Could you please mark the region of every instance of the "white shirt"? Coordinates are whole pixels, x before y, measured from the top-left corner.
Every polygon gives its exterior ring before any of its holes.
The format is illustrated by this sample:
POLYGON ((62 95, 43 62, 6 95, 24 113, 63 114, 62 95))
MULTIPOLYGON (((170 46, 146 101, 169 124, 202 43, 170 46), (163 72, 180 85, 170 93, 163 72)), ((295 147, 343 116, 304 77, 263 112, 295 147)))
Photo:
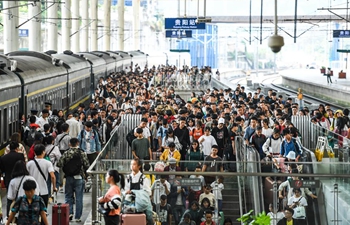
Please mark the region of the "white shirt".
POLYGON ((44 131, 44 125, 49 123, 48 120, 48 118, 44 119, 46 118, 41 117, 36 121, 36 125, 37 123, 39 125, 42 132, 44 131))
MULTIPOLYGON (((165 187, 161 182, 159 178, 158 180, 154 180, 156 181, 152 184, 151 189, 153 192, 153 200, 155 204, 161 203, 160 202, 160 196, 164 194, 165 196, 166 194, 167 196, 165 187)), ((165 180, 164 184, 165 184, 169 192, 170 192, 170 188, 171 186, 169 182, 165 180)))
POLYGON ((69 136, 72 138, 77 138, 79 134, 80 130, 80 126, 78 121, 74 118, 74 117, 70 119, 65 122, 69 125, 69 136))
POLYGON ((214 197, 215 195, 217 200, 222 200, 222 190, 224 189, 224 185, 223 183, 219 183, 216 181, 215 181, 211 183, 211 186, 213 191, 214 197), (217 188, 215 191, 215 187, 217 183, 217 188))
POLYGON ((45 151, 48 156, 49 156, 50 160, 52 163, 56 172, 59 172, 59 167, 55 166, 57 165, 57 163, 61 157, 61 153, 58 147, 59 146, 57 146, 50 144, 45 147, 45 151))
POLYGON ((145 190, 149 195, 150 197, 151 193, 151 183, 150 179, 146 178, 140 171, 138 173, 134 175, 133 173, 130 174, 125 177, 125 185, 124 190, 125 192, 130 190, 130 184, 133 183, 138 183, 139 180, 141 175, 143 175, 143 184, 140 184, 140 188, 141 190, 145 190), (127 180, 130 179, 129 181, 127 180), (131 178, 128 178, 129 177, 131 178))
POLYGON ((50 175, 49 174, 50 172, 54 172, 54 170, 53 166, 51 162, 45 159, 41 158, 40 159, 36 158, 35 159, 38 163, 42 171, 46 178, 47 179, 44 179, 38 168, 35 163, 34 160, 29 161, 27 164, 27 168, 29 172, 30 175, 33 176, 36 181, 37 181, 39 189, 40 189, 40 195, 47 195, 48 193, 47 182, 46 182, 48 178, 50 175))
POLYGON ((284 216, 285 216, 283 212, 277 212, 277 214, 272 213, 274 212, 270 212, 266 215, 270 216, 271 220, 270 223, 270 225, 276 225, 280 220, 284 218, 284 216), (276 223, 275 221, 276 218, 276 223))
POLYGON ((23 187, 23 183, 27 180, 34 180, 37 186, 37 187, 35 190, 35 194, 38 195, 39 195, 40 191, 39 185, 38 184, 34 178, 35 177, 33 177, 29 175, 25 175, 22 181, 23 176, 16 177, 11 180, 8 188, 7 197, 10 200, 14 200, 16 197, 17 189, 18 191, 18 197, 25 195, 25 193, 23 187), (22 179, 21 188, 19 186, 19 185, 22 179))
POLYGON ((206 136, 207 135, 203 135, 198 139, 198 143, 199 142, 204 155, 210 155, 211 151, 213 145, 217 145, 217 143, 215 139, 212 135, 206 136), (202 143, 201 141, 204 139, 204 140, 202 143))

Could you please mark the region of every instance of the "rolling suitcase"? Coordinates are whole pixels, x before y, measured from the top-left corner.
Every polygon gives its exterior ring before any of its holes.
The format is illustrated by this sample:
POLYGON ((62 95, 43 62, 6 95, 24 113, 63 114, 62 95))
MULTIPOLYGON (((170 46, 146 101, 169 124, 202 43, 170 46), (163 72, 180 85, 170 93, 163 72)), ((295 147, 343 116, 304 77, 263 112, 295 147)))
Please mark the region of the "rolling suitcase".
POLYGON ((57 192, 55 198, 55 203, 52 207, 52 225, 68 225, 69 223, 69 204, 67 204, 57 203, 57 192))
POLYGON ((146 216, 143 212, 142 214, 122 214, 121 217, 121 225, 146 225, 146 216))

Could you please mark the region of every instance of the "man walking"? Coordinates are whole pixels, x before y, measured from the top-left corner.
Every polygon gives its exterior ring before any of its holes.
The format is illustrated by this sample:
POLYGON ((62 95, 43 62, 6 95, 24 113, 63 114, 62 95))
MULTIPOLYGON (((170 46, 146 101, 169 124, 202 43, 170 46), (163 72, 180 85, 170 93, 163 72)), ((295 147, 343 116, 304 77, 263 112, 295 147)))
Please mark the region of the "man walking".
POLYGON ((90 165, 92 164, 97 157, 98 153, 101 149, 101 142, 100 142, 98 133, 94 130, 92 129, 93 125, 92 121, 87 121, 85 124, 84 130, 81 131, 78 136, 78 140, 80 144, 80 149, 82 149, 87 155, 88 160, 90 165))
POLYGON ((74 215, 73 211, 74 197, 75 195, 75 202, 76 206, 75 215, 75 222, 81 222, 81 219, 83 207, 83 198, 84 180, 86 172, 90 165, 88 159, 86 155, 79 147, 79 142, 77 138, 70 138, 70 144, 71 148, 64 153, 57 164, 57 166, 61 168, 65 174, 66 181, 65 186, 65 202, 69 204, 69 213, 70 211, 69 219, 72 220, 74 215))

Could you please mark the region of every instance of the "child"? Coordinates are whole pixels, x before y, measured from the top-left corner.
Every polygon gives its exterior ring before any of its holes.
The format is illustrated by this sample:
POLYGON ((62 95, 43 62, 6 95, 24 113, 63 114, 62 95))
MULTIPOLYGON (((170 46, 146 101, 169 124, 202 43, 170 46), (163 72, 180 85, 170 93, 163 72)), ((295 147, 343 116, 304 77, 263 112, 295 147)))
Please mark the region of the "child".
POLYGON ((214 196, 215 196, 218 203, 218 210, 221 211, 222 211, 222 191, 224 188, 223 180, 224 182, 224 177, 220 175, 217 180, 212 183, 211 186, 212 187, 214 196))
POLYGON ((36 183, 34 180, 27 180, 23 182, 23 187, 25 195, 19 197, 12 208, 8 219, 5 225, 10 225, 15 216, 17 212, 19 212, 17 221, 17 224, 29 224, 36 225, 40 224, 39 220, 39 216, 41 216, 41 220, 45 225, 49 224, 47 219, 46 214, 47 209, 43 200, 39 195, 35 195, 36 183))

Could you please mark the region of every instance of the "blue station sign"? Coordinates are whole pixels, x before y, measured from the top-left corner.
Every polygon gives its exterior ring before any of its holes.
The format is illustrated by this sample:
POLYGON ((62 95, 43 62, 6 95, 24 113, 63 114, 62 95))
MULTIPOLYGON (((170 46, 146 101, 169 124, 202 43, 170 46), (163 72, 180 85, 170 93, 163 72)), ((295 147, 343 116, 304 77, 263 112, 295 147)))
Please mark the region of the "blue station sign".
POLYGON ((18 30, 19 32, 19 37, 28 37, 29 35, 29 30, 27 29, 20 29, 18 30))
POLYGON ((350 30, 333 30, 333 38, 350 38, 350 30))
POLYGON ((191 38, 192 36, 192 30, 166 30, 166 38, 191 38))
POLYGON ((206 26, 205 23, 196 23, 196 18, 165 18, 165 29, 205 29, 206 26))

